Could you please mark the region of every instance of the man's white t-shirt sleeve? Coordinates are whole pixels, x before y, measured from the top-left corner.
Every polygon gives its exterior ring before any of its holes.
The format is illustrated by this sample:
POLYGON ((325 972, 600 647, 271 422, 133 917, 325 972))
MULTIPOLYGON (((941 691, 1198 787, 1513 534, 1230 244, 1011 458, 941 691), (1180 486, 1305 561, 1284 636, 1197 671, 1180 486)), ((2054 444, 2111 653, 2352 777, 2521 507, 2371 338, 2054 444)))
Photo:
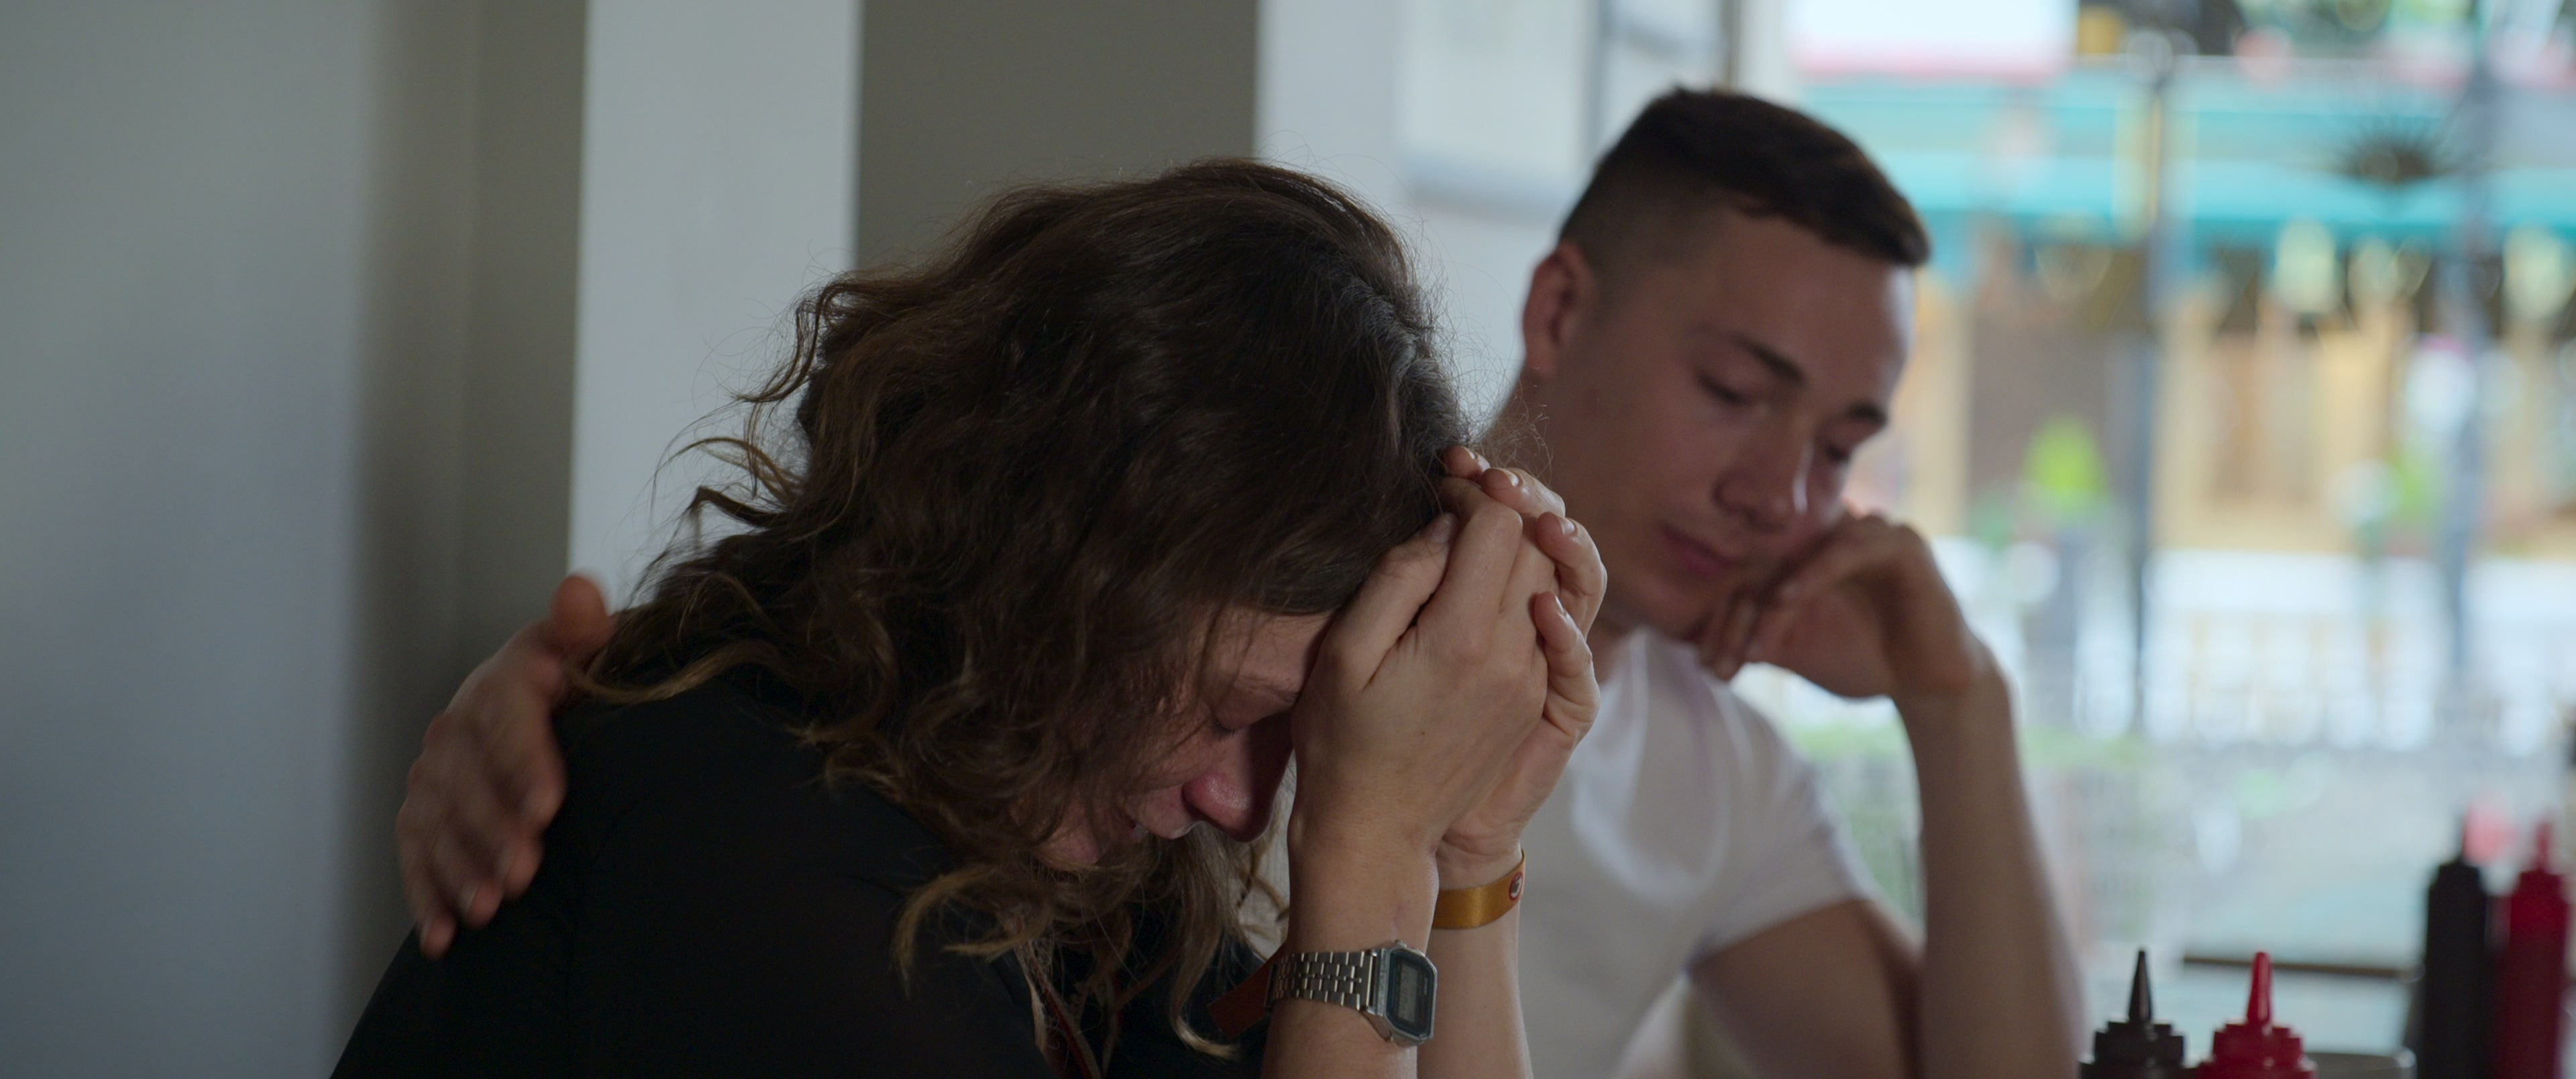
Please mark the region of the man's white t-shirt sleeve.
POLYGON ((1841 902, 1876 895, 1871 881, 1839 819, 1827 803, 1814 765, 1792 747, 1769 719, 1721 686, 1716 687, 1727 736, 1735 741, 1725 824, 1729 847, 1724 886, 1707 910, 1704 934, 1692 959, 1723 949, 1797 917, 1841 902))

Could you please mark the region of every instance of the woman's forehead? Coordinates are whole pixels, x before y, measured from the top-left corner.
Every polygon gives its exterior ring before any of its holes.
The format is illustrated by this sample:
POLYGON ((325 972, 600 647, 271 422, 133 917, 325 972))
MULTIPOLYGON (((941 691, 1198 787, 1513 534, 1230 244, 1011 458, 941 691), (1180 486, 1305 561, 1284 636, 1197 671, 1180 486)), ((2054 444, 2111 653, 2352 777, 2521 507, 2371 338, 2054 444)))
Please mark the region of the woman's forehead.
POLYGON ((1267 694, 1286 702, 1295 698, 1302 687, 1321 637, 1330 623, 1332 615, 1283 615, 1237 608, 1219 621, 1216 640, 1208 658, 1208 683, 1213 691, 1225 694, 1267 694))

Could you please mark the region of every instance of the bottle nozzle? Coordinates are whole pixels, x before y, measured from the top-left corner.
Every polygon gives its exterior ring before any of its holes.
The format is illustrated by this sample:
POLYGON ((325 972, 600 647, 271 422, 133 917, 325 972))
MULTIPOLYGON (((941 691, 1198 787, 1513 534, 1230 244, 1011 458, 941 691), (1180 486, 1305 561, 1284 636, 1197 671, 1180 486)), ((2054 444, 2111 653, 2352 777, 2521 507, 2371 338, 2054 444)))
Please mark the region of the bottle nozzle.
POLYGON ((2268 952, 2259 952, 2254 956, 2250 991, 2246 1014, 2246 1025, 2259 1029, 2270 1026, 2272 1021, 2272 967, 2268 952))
POLYGON ((2140 949, 2135 967, 2126 1019, 2110 1021, 2094 1034, 2092 1060, 2079 1072, 2084 1079, 2138 1079, 2142 1076, 2182 1076, 2191 1074, 2185 1067, 2185 1045, 2183 1036, 2166 1023, 2155 1022, 2146 951, 2140 949))
POLYGON ((2140 949, 2137 954, 2128 1006, 2128 1018, 2131 1023, 2148 1024, 2153 1020, 2152 991, 2150 981, 2146 950, 2140 949))
POLYGON ((2272 991, 2272 962, 2268 952, 2257 952, 2253 960, 2245 1019, 2224 1027, 2214 1034, 2210 1056, 2197 1074, 2203 1079, 2314 1079, 2316 1069, 2304 1055, 2302 1039, 2295 1030, 2274 1022, 2272 991))
POLYGON ((2551 822, 2543 818, 2535 827, 2534 851, 2531 865, 2534 869, 2545 871, 2551 870, 2553 829, 2551 822))

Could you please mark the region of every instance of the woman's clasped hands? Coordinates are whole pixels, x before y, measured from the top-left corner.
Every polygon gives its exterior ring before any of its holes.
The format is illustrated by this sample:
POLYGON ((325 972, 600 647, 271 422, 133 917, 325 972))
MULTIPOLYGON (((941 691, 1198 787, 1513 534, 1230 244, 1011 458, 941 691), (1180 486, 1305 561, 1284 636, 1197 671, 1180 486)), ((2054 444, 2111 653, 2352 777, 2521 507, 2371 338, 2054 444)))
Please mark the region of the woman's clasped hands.
POLYGON ((1597 711, 1598 691, 1586 637, 1600 604, 1606 574, 1589 534, 1563 515, 1561 500, 1525 472, 1495 467, 1461 447, 1444 457, 1443 515, 1412 539, 1390 551, 1322 639, 1312 675, 1291 719, 1299 786, 1288 830, 1293 889, 1302 905, 1337 886, 1315 877, 1402 875, 1428 858, 1443 888, 1477 887, 1509 873, 1518 860, 1520 832, 1544 801, 1597 711))

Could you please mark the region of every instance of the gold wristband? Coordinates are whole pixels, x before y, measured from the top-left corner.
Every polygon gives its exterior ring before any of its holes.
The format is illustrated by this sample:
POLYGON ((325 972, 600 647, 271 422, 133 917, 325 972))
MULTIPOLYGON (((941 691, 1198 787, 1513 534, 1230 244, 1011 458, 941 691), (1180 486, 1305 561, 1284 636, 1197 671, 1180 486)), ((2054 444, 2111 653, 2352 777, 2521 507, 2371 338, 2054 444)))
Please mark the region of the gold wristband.
POLYGON ((1526 850, 1511 872, 1493 882, 1479 887, 1443 890, 1438 893, 1432 925, 1434 930, 1455 930, 1479 928, 1499 920, 1517 906, 1522 897, 1527 865, 1526 850))

